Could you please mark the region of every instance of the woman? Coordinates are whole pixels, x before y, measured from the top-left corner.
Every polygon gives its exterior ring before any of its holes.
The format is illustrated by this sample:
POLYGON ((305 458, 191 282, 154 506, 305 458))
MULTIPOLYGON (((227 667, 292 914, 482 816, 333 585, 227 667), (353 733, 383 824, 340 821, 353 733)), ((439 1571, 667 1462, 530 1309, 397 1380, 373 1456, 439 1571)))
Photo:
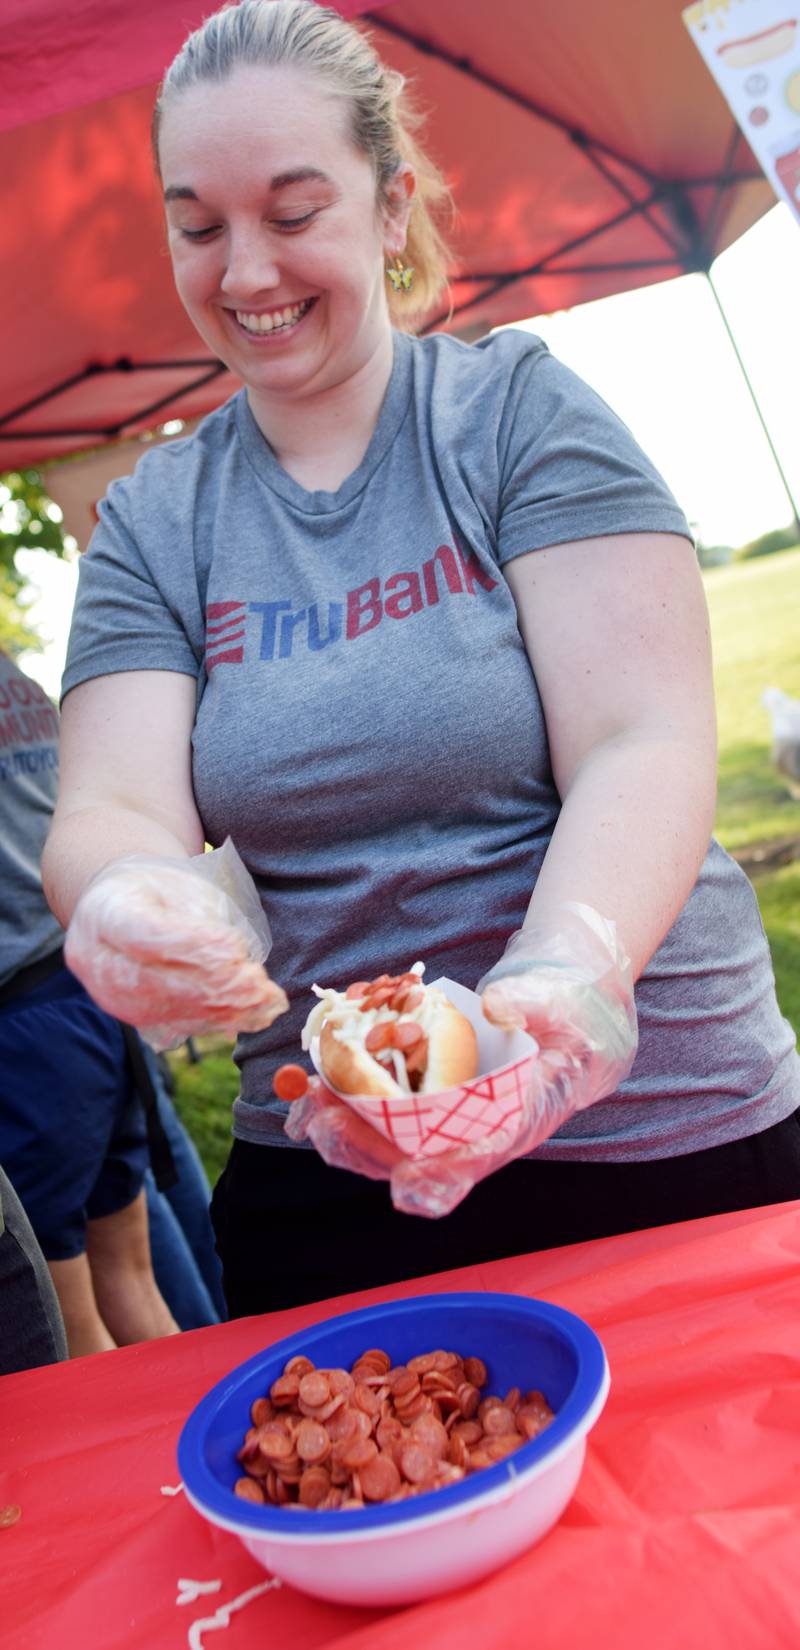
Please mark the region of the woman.
MULTIPOLYGON (((111 939, 132 962, 127 1017, 145 1023, 145 1003, 182 990, 198 1017, 219 1007, 189 944, 179 868, 230 833, 258 886, 273 932, 270 969, 291 995, 291 1010, 270 1029, 240 1038, 234 1146, 213 1209, 231 1313, 254 1312, 518 1251, 795 1196, 800 1189, 799 1069, 792 1033, 778 1012, 769 958, 751 886, 710 837, 714 807, 715 733, 706 610, 683 514, 624 426, 534 338, 507 331, 470 348, 443 335, 413 340, 391 325, 429 307, 443 283, 443 252, 431 212, 441 186, 410 137, 401 85, 352 26, 313 4, 247 2, 211 17, 168 70, 156 109, 155 138, 177 289, 197 331, 246 386, 188 439, 148 453, 131 479, 112 484, 83 570, 65 685, 62 794, 45 864, 52 902, 66 923, 87 886, 95 943, 84 951, 84 980, 98 990, 111 939), (522 1133, 495 1172, 443 1219, 425 1221, 393 1212, 385 1189, 290 1146, 270 1083, 275 1066, 296 1054, 312 986, 405 969, 416 958, 470 986, 490 972, 486 1004, 494 1018, 523 1020, 543 1043, 549 1138, 522 1133), (155 855, 174 934, 159 963, 143 963, 142 911, 131 910, 110 936, 119 855, 155 855), (637 1045, 625 955, 631 958, 640 1028, 637 1045)), ((327 1130, 331 1161, 365 1163, 354 1134, 338 1151, 327 1130)))

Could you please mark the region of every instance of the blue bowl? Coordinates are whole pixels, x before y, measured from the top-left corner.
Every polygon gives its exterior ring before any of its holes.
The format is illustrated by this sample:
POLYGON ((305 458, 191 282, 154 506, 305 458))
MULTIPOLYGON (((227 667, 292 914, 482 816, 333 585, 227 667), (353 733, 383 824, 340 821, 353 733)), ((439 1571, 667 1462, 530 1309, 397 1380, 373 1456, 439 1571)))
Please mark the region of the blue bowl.
POLYGON ((240 1534, 269 1535, 277 1541, 326 1543, 424 1520, 436 1522, 508 1488, 509 1481, 520 1481, 587 1432, 602 1408, 608 1389, 608 1371, 602 1344, 584 1320, 555 1305, 513 1294, 474 1292, 413 1297, 372 1306, 307 1327, 257 1353, 217 1383, 194 1409, 181 1431, 177 1463, 189 1500, 212 1522, 240 1534), (544 1432, 503 1460, 450 1486, 399 1502, 337 1512, 288 1512, 284 1508, 250 1503, 234 1495, 233 1485, 243 1472, 236 1458, 249 1425, 252 1402, 265 1395, 290 1358, 303 1353, 318 1367, 350 1367, 360 1353, 378 1345, 397 1363, 439 1347, 482 1358, 488 1369, 486 1392, 502 1395, 512 1387, 542 1390, 556 1416, 544 1432))

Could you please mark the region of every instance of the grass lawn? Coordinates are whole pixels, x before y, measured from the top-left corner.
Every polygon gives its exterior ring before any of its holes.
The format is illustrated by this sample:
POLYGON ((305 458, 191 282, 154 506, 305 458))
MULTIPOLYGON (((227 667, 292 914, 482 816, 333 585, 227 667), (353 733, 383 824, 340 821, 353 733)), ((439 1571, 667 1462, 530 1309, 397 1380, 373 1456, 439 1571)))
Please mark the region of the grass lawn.
POLYGON ((800 700, 800 548, 709 572, 704 577, 711 618, 720 748, 718 804, 716 834, 729 852, 761 840, 800 833, 800 802, 793 800, 770 762, 771 730, 768 714, 760 702, 764 687, 775 686, 800 700))
POLYGON ((224 1167, 231 1145, 231 1109, 239 1089, 239 1072, 232 1059, 232 1044, 221 1036, 195 1038, 195 1045, 201 1057, 197 1063, 190 1062, 185 1044, 168 1055, 175 1080, 174 1104, 185 1126, 196 1145, 212 1187, 224 1167))
MULTIPOLYGON (((766 686, 776 686, 800 699, 800 548, 727 568, 712 570, 703 575, 711 614, 720 741, 719 792, 716 833, 725 847, 734 852, 751 844, 800 834, 800 802, 794 801, 770 763, 771 729, 759 697, 766 686)), ((176 1105, 200 1152, 212 1185, 225 1163, 230 1145, 231 1107, 238 1090, 238 1072, 231 1059, 231 1045, 218 1037, 197 1040, 201 1061, 192 1065, 184 1048, 169 1056, 176 1076, 176 1105)), ((800 865, 799 861, 775 872, 758 876, 754 882, 772 952, 781 1009, 800 1035, 800 865)))
POLYGON ((783 1013, 791 1023, 800 1039, 800 859, 778 871, 755 879, 754 884, 758 897, 763 921, 769 940, 776 977, 778 999, 783 1013))

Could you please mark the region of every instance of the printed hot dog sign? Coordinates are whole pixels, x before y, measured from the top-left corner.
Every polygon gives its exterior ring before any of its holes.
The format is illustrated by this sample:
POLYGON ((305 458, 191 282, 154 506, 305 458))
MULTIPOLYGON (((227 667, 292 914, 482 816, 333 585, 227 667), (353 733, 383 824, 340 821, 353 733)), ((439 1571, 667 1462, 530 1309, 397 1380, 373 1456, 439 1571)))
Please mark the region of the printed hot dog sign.
POLYGON ((786 201, 800 222, 800 0, 706 0, 699 0, 684 10, 683 20, 777 195, 786 201))

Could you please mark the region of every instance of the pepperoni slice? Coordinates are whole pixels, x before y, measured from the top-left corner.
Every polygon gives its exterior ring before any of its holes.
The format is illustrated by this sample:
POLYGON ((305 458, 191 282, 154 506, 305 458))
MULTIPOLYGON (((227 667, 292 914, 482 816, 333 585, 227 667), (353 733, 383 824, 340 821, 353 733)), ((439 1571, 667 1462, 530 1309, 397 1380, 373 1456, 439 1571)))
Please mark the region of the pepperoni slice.
POLYGON ((370 1002, 372 1007, 376 1010, 387 1005, 390 1001, 394 994, 394 987, 390 985, 380 986, 371 993, 370 1002))
POLYGON ((457 1354, 440 1350, 436 1354, 436 1370, 443 1375, 447 1374, 453 1378, 460 1375, 463 1368, 463 1362, 457 1354))
POLYGON ((477 1411, 480 1401, 479 1389, 470 1382, 464 1382, 457 1388, 457 1395, 461 1413, 466 1420, 471 1419, 477 1411))
POLYGON ((379 1454, 377 1445, 370 1437, 359 1437, 340 1446, 339 1458, 342 1464, 351 1471, 360 1471, 379 1454))
POLYGON ((481 1359, 474 1357, 469 1357, 464 1360, 464 1371, 467 1381, 479 1388, 485 1387, 488 1377, 486 1366, 481 1359))
POLYGON ((300 1387, 300 1378, 295 1374, 279 1376, 272 1384, 269 1395, 274 1407, 290 1407, 297 1398, 300 1387))
POLYGON ((271 1463, 287 1461, 296 1454, 293 1439, 285 1432, 277 1427, 268 1424, 261 1432, 259 1440, 259 1448, 262 1455, 271 1463))
POLYGON ((348 986, 345 993, 345 997, 350 1000, 358 999, 364 996, 369 990, 369 982, 365 981, 357 981, 348 986))
POLYGON ((399 1463, 404 1477, 413 1484, 424 1484, 434 1477, 437 1465, 437 1460, 430 1448, 422 1444, 408 1442, 399 1452, 399 1463))
POLYGON ((417 1046, 425 1038, 421 1027, 415 1021, 405 1020, 394 1026, 394 1046, 404 1052, 408 1052, 417 1046))
POLYGON ((428 1043, 427 1038, 423 1036, 419 1042, 405 1055, 406 1069, 409 1076, 416 1073, 424 1073, 427 1064, 428 1052, 428 1043))
POLYGON ((460 1384, 456 1372, 435 1369, 423 1375, 422 1382, 423 1390, 437 1395, 441 1392, 456 1393, 460 1384))
POLYGON ((352 1412, 356 1421, 358 1431, 363 1438, 370 1438, 372 1431, 374 1418, 358 1407, 353 1407, 352 1412))
POLYGON ((352 1396, 355 1383, 352 1375, 346 1370, 342 1368, 334 1368, 326 1371, 328 1381, 331 1393, 336 1396, 344 1394, 347 1399, 352 1396))
POLYGON ((492 1461, 501 1460, 521 1447, 522 1439, 516 1431, 512 1434, 504 1434, 500 1436, 490 1437, 486 1439, 483 1447, 492 1461))
POLYGON ((422 1444, 429 1448, 436 1457, 443 1458, 447 1455, 450 1439, 445 1427, 432 1414, 423 1413, 413 1421, 410 1430, 415 1442, 422 1444))
POLYGON ((244 1442, 237 1453, 237 1460, 244 1462, 254 1457, 259 1452, 259 1432, 257 1427, 253 1425, 246 1434, 244 1442))
POLYGON ((382 1050, 394 1046, 396 1025, 390 1021, 381 1021, 371 1027, 365 1039, 365 1047, 368 1052, 373 1055, 382 1050))
POLYGON ((451 1463, 465 1471, 469 1464, 469 1452, 463 1439, 457 1435, 449 1439, 448 1452, 448 1458, 451 1463))
POLYGON ((404 1428, 398 1419, 392 1416, 387 1416, 378 1423, 375 1436, 381 1451, 391 1451, 396 1444, 403 1441, 405 1436, 404 1428))
POLYGON ((368 1363, 374 1365, 375 1373, 386 1373, 392 1368, 392 1361, 390 1357, 382 1348, 368 1348, 359 1358, 354 1366, 354 1370, 368 1363))
POLYGON ((331 1447, 331 1439, 325 1427, 319 1422, 305 1418, 299 1425, 295 1439, 295 1448, 301 1460, 310 1465, 318 1464, 325 1460, 330 1453, 331 1447))
POLYGON ((283 1376, 295 1375, 299 1379, 315 1370, 315 1366, 311 1360, 302 1355, 298 1355, 287 1361, 283 1371, 283 1376))
POLYGON ((401 1484, 400 1472, 390 1455, 380 1453, 358 1471, 362 1494, 365 1500, 376 1502, 385 1501, 398 1492, 401 1484))
POLYGON ((433 1353, 419 1355, 409 1359, 406 1367, 415 1374, 421 1377, 433 1371, 436 1367, 436 1358, 437 1354, 433 1353))
POLYGON ((282 1101, 290 1103, 298 1100, 306 1094, 309 1086, 309 1076, 301 1066, 291 1063, 286 1063, 275 1071, 272 1082, 273 1090, 277 1098, 282 1101))
POLYGON ((423 1000, 423 991, 417 987, 406 987, 405 990, 399 990, 396 994, 398 1000, 391 1005, 396 1008, 399 1013, 410 1013, 420 1006, 423 1000))
POLYGON ((325 1422, 325 1427, 328 1434, 333 1443, 352 1437, 361 1430, 356 1414, 353 1409, 345 1404, 325 1422))
POLYGON ((379 1416, 381 1409, 381 1404, 373 1388, 364 1383, 357 1383, 354 1390, 353 1399, 354 1406, 363 1411, 369 1416, 374 1417, 379 1416))
POLYGON ((433 1413, 432 1400, 421 1391, 407 1400, 398 1400, 396 1404, 396 1410, 403 1423, 408 1423, 423 1413, 433 1413))
POLYGON ((304 1506, 314 1508, 327 1496, 331 1488, 331 1482, 330 1475, 322 1465, 309 1465, 302 1474, 298 1488, 298 1501, 304 1506))
MULTIPOLYGON (((255 1503, 264 1505, 266 1499, 260 1484, 250 1477, 243 1477, 236 1480, 234 1487, 234 1493, 240 1498, 255 1503)), ((16 1521, 4 1516, 11 1511, 15 1511, 19 1517, 19 1509, 3 1508, 0 1512, 0 1518, 3 1524, 16 1521)))
POLYGON ((488 1439, 504 1435, 516 1434, 516 1420, 514 1412, 501 1403, 488 1409, 483 1418, 484 1433, 488 1439))
MULTIPOLYGON (((303 1403, 312 1408, 321 1408, 330 1400, 331 1394, 328 1378, 323 1371, 313 1371, 303 1376, 298 1383, 298 1396, 303 1403)), ((274 1386, 270 1393, 274 1400, 274 1386)))
POLYGON ((536 1437, 547 1427, 553 1416, 547 1405, 544 1410, 539 1404, 530 1404, 524 1403, 516 1410, 515 1419, 517 1430, 527 1439, 532 1439, 536 1437))
POLYGON ((526 1406, 532 1407, 538 1409, 545 1419, 548 1421, 553 1419, 553 1412, 542 1392, 537 1389, 530 1391, 525 1394, 524 1402, 526 1406))
POLYGON ((453 1434, 461 1437, 465 1444, 470 1447, 478 1443, 483 1434, 480 1422, 471 1419, 456 1423, 453 1429, 453 1434))
POLYGON ((402 1398, 407 1394, 416 1394, 420 1388, 418 1377, 404 1366, 398 1366, 389 1372, 388 1381, 394 1399, 402 1398))

